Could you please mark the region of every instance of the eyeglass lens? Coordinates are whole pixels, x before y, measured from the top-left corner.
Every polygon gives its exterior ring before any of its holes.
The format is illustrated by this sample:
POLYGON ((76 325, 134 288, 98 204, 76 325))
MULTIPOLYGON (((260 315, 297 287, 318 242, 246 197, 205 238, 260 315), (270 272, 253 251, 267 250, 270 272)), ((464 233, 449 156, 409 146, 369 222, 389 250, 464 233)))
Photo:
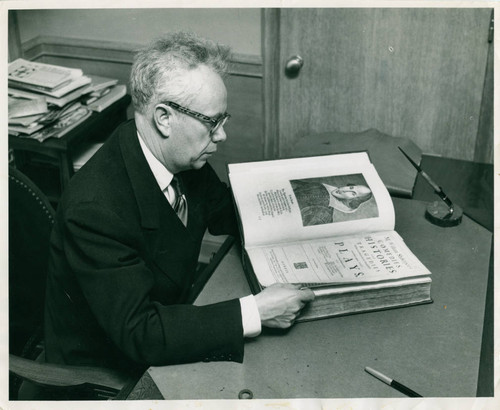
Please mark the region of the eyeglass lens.
POLYGON ((220 128, 224 126, 227 121, 229 117, 225 117, 223 118, 217 122, 218 123, 214 125, 210 132, 211 135, 215 134, 220 128))

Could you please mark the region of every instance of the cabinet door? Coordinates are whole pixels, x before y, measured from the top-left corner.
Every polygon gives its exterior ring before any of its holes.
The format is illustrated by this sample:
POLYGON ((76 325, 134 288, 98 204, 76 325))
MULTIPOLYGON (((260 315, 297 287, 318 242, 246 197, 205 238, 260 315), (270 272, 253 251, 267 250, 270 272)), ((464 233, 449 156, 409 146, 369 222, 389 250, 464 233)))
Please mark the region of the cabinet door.
POLYGON ((278 81, 273 85, 279 104, 276 110, 278 139, 274 151, 281 156, 293 155, 293 142, 305 135, 327 131, 357 132, 372 128, 391 135, 411 138, 424 152, 473 161, 478 130, 489 44, 488 39, 491 10, 486 8, 466 9, 409 9, 389 8, 385 9, 363 8, 341 9, 285 9, 277 11, 279 47, 275 63, 279 65, 278 81), (303 66, 295 78, 287 78, 284 67, 290 58, 299 55, 303 60, 303 66))

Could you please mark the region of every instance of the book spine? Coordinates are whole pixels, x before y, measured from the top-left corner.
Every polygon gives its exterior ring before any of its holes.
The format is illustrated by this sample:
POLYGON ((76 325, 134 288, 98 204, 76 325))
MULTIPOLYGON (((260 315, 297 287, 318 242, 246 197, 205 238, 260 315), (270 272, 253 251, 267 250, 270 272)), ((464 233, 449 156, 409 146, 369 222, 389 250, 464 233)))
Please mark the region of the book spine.
POLYGON ((247 253, 242 245, 242 266, 250 288, 252 293, 254 295, 260 292, 262 289, 258 281, 254 271, 247 253))

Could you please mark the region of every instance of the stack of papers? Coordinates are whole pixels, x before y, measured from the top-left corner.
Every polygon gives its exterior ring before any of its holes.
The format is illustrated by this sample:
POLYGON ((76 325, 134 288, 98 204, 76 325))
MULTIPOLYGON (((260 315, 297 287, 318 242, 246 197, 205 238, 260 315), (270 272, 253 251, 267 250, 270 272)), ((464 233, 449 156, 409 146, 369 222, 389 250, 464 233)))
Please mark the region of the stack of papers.
POLYGON ((41 142, 50 137, 60 137, 89 117, 93 111, 99 112, 118 100, 126 94, 126 87, 118 84, 118 79, 92 75, 86 75, 79 69, 35 62, 22 59, 18 59, 8 65, 9 123, 9 135, 35 139, 41 142))

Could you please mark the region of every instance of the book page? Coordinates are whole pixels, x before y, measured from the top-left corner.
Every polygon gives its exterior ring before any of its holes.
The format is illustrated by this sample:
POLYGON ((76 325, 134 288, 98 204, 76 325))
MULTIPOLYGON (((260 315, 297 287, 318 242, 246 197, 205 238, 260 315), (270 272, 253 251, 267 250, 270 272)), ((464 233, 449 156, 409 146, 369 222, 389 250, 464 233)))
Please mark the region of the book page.
POLYGON ((394 229, 394 208, 388 192, 370 161, 367 153, 360 153, 320 156, 318 157, 236 164, 229 164, 229 177, 242 225, 244 240, 247 247, 288 242, 297 242, 314 238, 324 238, 361 232, 369 232, 394 229))
POLYGON ((276 282, 287 283, 299 283, 308 285, 327 284, 337 284, 381 281, 426 275, 431 274, 428 270, 409 249, 396 231, 387 231, 363 235, 326 239, 276 246, 248 248, 247 252, 260 284, 264 287, 276 282))

